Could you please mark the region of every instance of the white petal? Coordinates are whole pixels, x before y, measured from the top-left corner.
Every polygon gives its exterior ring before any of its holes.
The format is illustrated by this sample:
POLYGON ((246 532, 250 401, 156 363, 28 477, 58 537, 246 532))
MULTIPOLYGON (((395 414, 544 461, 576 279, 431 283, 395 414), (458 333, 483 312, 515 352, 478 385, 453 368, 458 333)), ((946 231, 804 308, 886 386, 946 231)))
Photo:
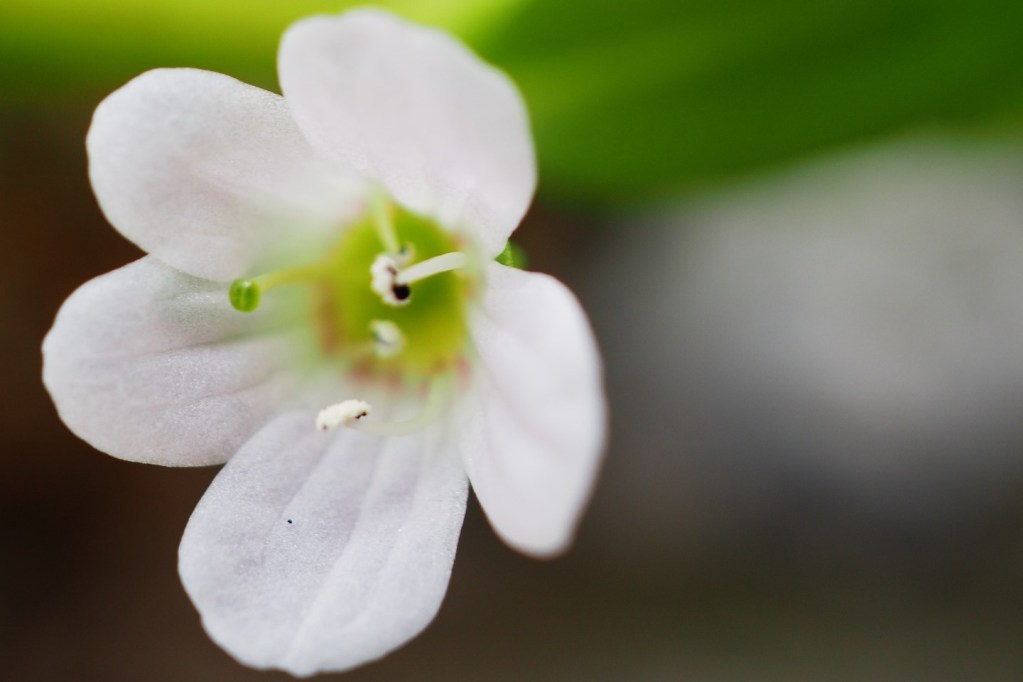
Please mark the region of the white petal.
POLYGON ((360 9, 335 17, 314 17, 297 22, 284 34, 279 55, 279 71, 283 91, 300 127, 317 149, 353 166, 380 183, 405 207, 431 216, 450 228, 464 229, 473 235, 487 256, 497 255, 529 206, 536 182, 535 162, 527 114, 521 96, 509 79, 443 32, 410 24, 380 10, 360 9))
POLYGON ((179 567, 182 579, 211 637, 245 665, 279 668, 298 675, 350 668, 384 654, 418 634, 434 617, 446 590, 465 507, 467 482, 459 459, 443 449, 439 433, 385 439, 348 429, 326 434, 314 428, 315 412, 293 412, 276 419, 241 449, 217 477, 194 512, 182 539, 179 567))
POLYGON ((220 74, 190 69, 163 69, 144 73, 107 97, 96 110, 87 139, 90 178, 99 203, 110 222, 126 237, 173 267, 196 276, 226 281, 249 273, 269 251, 280 251, 285 238, 307 228, 322 232, 359 208, 355 195, 362 191, 356 183, 317 158, 297 129, 282 97, 220 74))
POLYGON ((527 553, 546 556, 564 549, 572 538, 576 522, 589 495, 605 441, 606 417, 600 358, 588 322, 576 299, 559 281, 545 275, 524 272, 494 264, 487 271, 488 286, 479 310, 471 320, 471 331, 480 359, 475 393, 462 401, 463 416, 458 445, 473 487, 496 532, 511 545, 527 553))
POLYGON ((291 377, 280 369, 289 357, 290 340, 278 333, 254 333, 268 316, 262 311, 248 316, 230 308, 225 286, 184 275, 149 257, 85 283, 66 300, 43 344, 43 378, 62 419, 72 431, 98 449, 122 459, 176 466, 206 465, 225 461, 283 401, 291 385, 291 377))

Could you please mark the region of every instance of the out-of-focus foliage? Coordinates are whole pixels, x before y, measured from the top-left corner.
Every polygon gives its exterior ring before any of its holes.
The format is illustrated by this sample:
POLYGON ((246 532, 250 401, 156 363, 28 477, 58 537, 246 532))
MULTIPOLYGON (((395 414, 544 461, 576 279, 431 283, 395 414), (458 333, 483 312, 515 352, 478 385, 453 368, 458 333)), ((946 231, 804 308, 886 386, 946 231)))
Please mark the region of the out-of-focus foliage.
MULTIPOLYGON (((532 112, 545 190, 550 198, 607 204, 663 197, 741 175, 837 145, 920 127, 984 130, 994 121, 1018 121, 1023 104, 1023 3, 1000 0, 696 0, 440 0, 397 0, 384 4, 413 19, 440 25, 459 34, 490 60, 509 71, 523 89, 532 112)), ((357 2, 311 0, 6 0, 0 7, 0 71, 6 98, 23 99, 108 90, 147 67, 183 65, 214 69, 273 88, 275 46, 282 29, 293 19, 312 12, 340 10, 357 2)))
MULTIPOLYGON (((35 100, 91 90, 109 90, 147 68, 166 66, 189 66, 220 71, 267 88, 276 88, 276 48, 282 32, 293 20, 315 13, 338 12, 368 3, 351 0, 127 0, 4 0, 0 5, 0 81, 4 86, 1 98, 13 100, 35 100)), ((373 4, 393 10, 411 20, 437 25, 465 37, 483 35, 500 22, 501 13, 521 0, 389 0, 373 4)))
POLYGON ((1000 0, 656 0, 561 2, 533 0, 510 18, 484 53, 511 72, 528 95, 546 180, 561 192, 588 198, 605 196, 641 198, 689 188, 854 139, 891 133, 912 126, 974 123, 1004 109, 1018 108, 1023 99, 1023 3, 1000 0))

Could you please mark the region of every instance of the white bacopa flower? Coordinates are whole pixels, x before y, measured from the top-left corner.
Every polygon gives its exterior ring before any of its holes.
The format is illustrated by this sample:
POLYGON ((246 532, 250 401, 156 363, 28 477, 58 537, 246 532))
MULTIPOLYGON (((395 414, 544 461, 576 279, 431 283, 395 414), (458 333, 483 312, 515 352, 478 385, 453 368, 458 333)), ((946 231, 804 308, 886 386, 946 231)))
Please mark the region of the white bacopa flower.
POLYGON ((386 653, 417 634, 433 618, 446 591, 470 481, 492 525, 507 544, 532 555, 550 555, 566 547, 590 489, 604 441, 605 417, 600 361, 587 321, 572 293, 554 279, 493 262, 529 205, 535 186, 535 163, 525 107, 512 82, 444 33, 406 23, 378 10, 299 20, 283 36, 278 59, 283 98, 216 73, 178 68, 148 72, 114 92, 97 108, 87 140, 90 178, 104 214, 119 231, 151 255, 83 285, 66 301, 44 343, 44 380, 66 425, 95 447, 122 459, 173 466, 225 464, 191 517, 180 546, 180 575, 212 638, 245 664, 305 674, 349 668, 386 653))

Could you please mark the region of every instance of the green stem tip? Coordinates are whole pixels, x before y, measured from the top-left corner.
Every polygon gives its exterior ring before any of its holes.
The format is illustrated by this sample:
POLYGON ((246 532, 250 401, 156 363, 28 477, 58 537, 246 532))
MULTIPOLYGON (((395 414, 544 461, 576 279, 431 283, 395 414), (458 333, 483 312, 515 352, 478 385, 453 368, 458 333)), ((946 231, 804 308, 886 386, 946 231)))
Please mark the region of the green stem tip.
POLYGON ((496 262, 506 266, 521 269, 528 267, 528 257, 524 248, 519 244, 510 240, 506 242, 504 250, 495 258, 496 262))

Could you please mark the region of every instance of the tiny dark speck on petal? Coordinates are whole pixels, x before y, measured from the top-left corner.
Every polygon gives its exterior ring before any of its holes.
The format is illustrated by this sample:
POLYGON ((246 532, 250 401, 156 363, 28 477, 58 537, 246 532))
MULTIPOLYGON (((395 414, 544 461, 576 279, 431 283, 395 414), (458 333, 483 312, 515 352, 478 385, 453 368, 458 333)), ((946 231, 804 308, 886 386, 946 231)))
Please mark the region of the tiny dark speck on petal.
POLYGON ((292 524, 293 523, 292 519, 288 519, 287 522, 288 524, 292 524))

